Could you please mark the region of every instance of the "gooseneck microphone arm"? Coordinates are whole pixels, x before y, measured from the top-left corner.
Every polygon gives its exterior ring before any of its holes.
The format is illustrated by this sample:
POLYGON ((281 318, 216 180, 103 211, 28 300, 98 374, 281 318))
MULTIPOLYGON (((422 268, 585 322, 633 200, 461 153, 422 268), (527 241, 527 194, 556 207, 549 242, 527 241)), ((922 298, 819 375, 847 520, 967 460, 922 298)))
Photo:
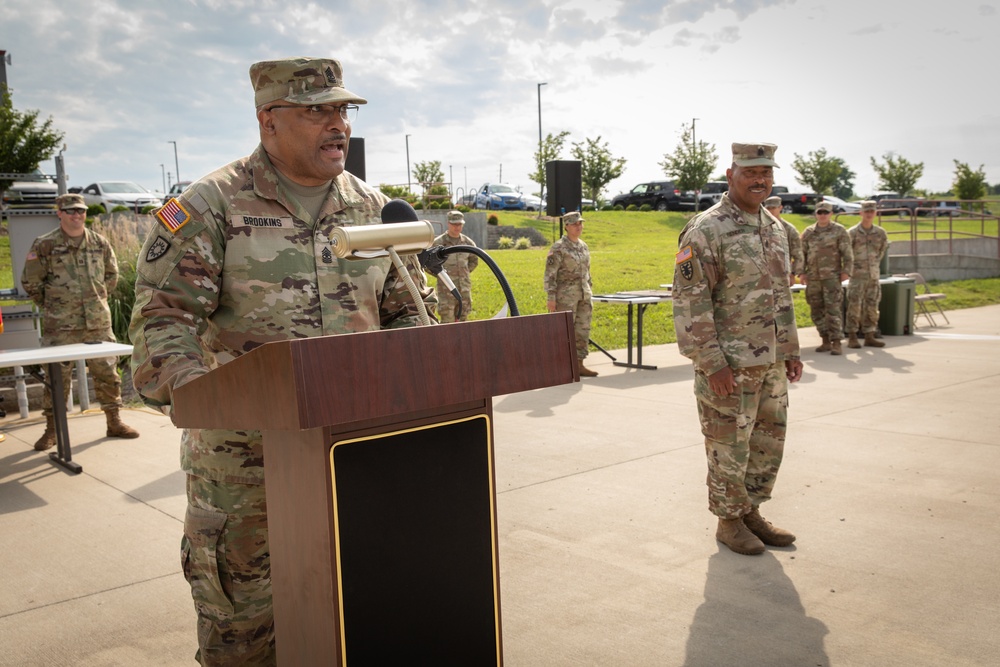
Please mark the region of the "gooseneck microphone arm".
POLYGON ((471 253, 483 260, 491 270, 497 279, 505 296, 511 316, 520 316, 515 299, 508 282, 500 269, 493 259, 480 248, 473 246, 459 245, 445 247, 441 246, 432 247, 419 252, 418 257, 421 265, 434 276, 443 271, 443 265, 445 258, 449 255, 461 252, 471 253))

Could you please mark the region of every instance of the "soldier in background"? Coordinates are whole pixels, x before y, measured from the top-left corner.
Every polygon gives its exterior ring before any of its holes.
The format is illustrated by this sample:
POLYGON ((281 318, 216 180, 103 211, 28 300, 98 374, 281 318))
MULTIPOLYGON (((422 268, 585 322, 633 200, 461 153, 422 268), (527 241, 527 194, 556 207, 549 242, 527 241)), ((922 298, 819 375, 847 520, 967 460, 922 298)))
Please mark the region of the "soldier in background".
POLYGON ((805 266, 802 280, 806 285, 806 300, 810 308, 812 320, 821 336, 822 343, 815 352, 829 352, 833 355, 842 355, 841 340, 843 336, 843 289, 842 282, 848 279, 853 262, 850 239, 845 228, 831 219, 833 205, 822 200, 814 209, 818 221, 804 230, 801 237, 805 266))
POLYGON ((780 216, 783 206, 780 196, 771 196, 766 199, 763 205, 768 212, 782 223, 788 240, 789 260, 789 285, 794 285, 798 276, 802 273, 804 266, 804 260, 800 235, 796 228, 780 216))
POLYGON ((788 382, 797 382, 803 373, 788 275, 787 235, 778 222, 761 207, 773 184, 775 144, 732 144, 733 164, 727 171, 729 190, 715 206, 692 219, 681 232, 673 285, 673 313, 680 353, 694 361, 696 401, 707 454, 709 508, 718 518, 716 538, 734 552, 747 555, 762 554, 766 546, 789 546, 796 536, 763 519, 758 506, 770 498, 782 457, 786 433, 788 382))
POLYGON ((881 262, 888 250, 889 240, 884 229, 873 224, 876 213, 877 202, 870 200, 861 202, 861 221, 848 230, 853 254, 853 264, 848 287, 846 329, 848 333, 848 347, 856 349, 862 347, 856 336, 859 330, 863 333, 865 346, 881 348, 885 346, 884 342, 876 339, 881 291, 879 280, 881 262))
MULTIPOLYGON (((459 291, 462 299, 459 321, 466 321, 472 308, 471 289, 471 272, 477 268, 480 258, 474 254, 466 252, 456 252, 446 257, 443 267, 459 291)), ((462 233, 465 222, 463 212, 453 209, 447 215, 447 232, 434 238, 433 245, 447 247, 459 245, 476 246, 473 240, 462 233)), ((458 302, 439 278, 436 288, 439 320, 443 323, 456 321, 455 313, 458 302)))
MULTIPOLYGON (((388 198, 345 170, 353 114, 367 101, 345 88, 340 61, 322 58, 298 58, 254 63, 250 68, 261 142, 254 152, 198 180, 156 213, 159 224, 152 229, 140 254, 132 323, 134 385, 147 403, 168 412, 174 389, 270 341, 418 325, 418 312, 404 281, 388 257, 349 261, 334 256, 331 235, 337 226, 378 224, 388 198)), ((260 431, 186 429, 181 436, 181 466, 187 474, 187 500, 181 555, 198 616, 198 659, 204 665, 275 665, 275 651, 262 438, 260 431)), ((433 297, 414 254, 403 259, 424 300, 433 308, 433 297)))
MULTIPOLYGON (((85 226, 87 206, 81 194, 64 194, 55 199, 60 228, 36 238, 27 256, 21 278, 23 289, 42 311, 42 346, 106 341, 115 342, 108 299, 118 282, 118 266, 114 252, 107 239, 85 226)), ((117 356, 87 360, 86 365, 94 382, 95 395, 107 417, 107 437, 138 438, 139 433, 121 421, 121 379, 117 371, 117 356)), ((43 398, 43 414, 46 419, 45 431, 33 448, 40 451, 53 447, 56 443, 51 390, 46 386, 43 398)), ((61 399, 64 403, 69 396, 72 363, 62 363, 63 395, 61 399)), ((86 378, 78 378, 78 382, 86 382, 86 378)))
POLYGON ((590 274, 590 258, 588 246, 581 238, 584 220, 579 212, 569 212, 562 217, 566 233, 551 246, 548 253, 544 275, 544 286, 547 296, 547 312, 573 311, 579 374, 585 377, 595 377, 598 373, 584 366, 583 362, 589 353, 589 342, 592 314, 592 280, 590 274))

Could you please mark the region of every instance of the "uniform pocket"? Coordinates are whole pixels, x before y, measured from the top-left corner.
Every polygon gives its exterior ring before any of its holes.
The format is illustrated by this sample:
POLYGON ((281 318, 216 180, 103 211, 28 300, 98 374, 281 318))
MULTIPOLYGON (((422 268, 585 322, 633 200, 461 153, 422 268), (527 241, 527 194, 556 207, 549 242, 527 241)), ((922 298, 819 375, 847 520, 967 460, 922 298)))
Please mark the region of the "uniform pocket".
POLYGON ((223 549, 223 532, 228 518, 226 513, 214 510, 208 510, 188 506, 185 518, 185 524, 181 550, 182 566, 185 578, 191 587, 193 599, 201 614, 215 618, 223 614, 227 615, 233 613, 233 602, 227 591, 232 589, 228 581, 224 582, 220 560, 223 549))

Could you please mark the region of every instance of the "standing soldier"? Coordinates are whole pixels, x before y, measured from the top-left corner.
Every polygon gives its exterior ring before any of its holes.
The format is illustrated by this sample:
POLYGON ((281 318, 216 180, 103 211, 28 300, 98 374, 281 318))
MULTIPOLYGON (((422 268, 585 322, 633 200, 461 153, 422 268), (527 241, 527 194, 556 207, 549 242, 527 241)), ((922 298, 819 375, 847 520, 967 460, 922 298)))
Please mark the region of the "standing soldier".
POLYGON ((775 144, 734 144, 732 166, 726 171, 730 189, 714 207, 692 219, 681 233, 676 257, 673 290, 674 321, 680 352, 694 362, 694 389, 707 456, 709 510, 718 517, 716 539, 738 554, 761 554, 767 546, 790 546, 796 535, 773 525, 760 515, 759 505, 770 498, 783 455, 787 421, 788 383, 800 380, 802 367, 788 275, 787 238, 778 221, 760 207, 772 188, 775 144))
MULTIPOLYGON (((64 194, 55 199, 60 227, 36 239, 26 258, 21 280, 24 290, 42 310, 43 346, 107 341, 115 343, 108 298, 118 282, 118 268, 115 255, 107 238, 85 227, 87 206, 81 194, 64 194)), ((95 394, 106 416, 108 437, 137 438, 139 433, 121 421, 119 412, 123 405, 121 397, 121 379, 117 371, 117 356, 88 360, 86 364, 94 381, 95 394)), ((46 387, 43 398, 43 414, 46 419, 45 431, 33 448, 40 451, 51 448, 56 442, 51 391, 46 387)), ((56 400, 66 401, 70 390, 71 363, 62 363, 62 374, 64 395, 56 400)), ((86 382, 86 378, 78 378, 78 382, 86 382)))
POLYGON ((789 260, 789 285, 794 285, 798 276, 802 274, 804 267, 804 260, 801 240, 798 230, 790 223, 781 217, 781 213, 783 205, 780 197, 772 196, 765 199, 764 206, 768 212, 782 223, 788 240, 789 260))
POLYGON ((886 232, 883 228, 873 225, 877 205, 874 200, 861 201, 861 222, 848 230, 853 252, 853 265, 848 288, 847 323, 848 347, 857 349, 862 347, 857 337, 859 326, 864 336, 864 345, 880 348, 886 345, 876 338, 881 290, 879 281, 881 261, 887 252, 889 243, 886 232))
POLYGON ((569 310, 573 312, 579 372, 581 376, 590 377, 598 376, 597 372, 585 367, 583 361, 589 353, 589 342, 592 314, 592 282, 590 274, 590 259, 588 246, 581 238, 584 220, 579 212, 571 212, 564 215, 565 234, 550 247, 544 277, 544 287, 547 294, 547 308, 549 312, 569 310))
MULTIPOLYGON (((466 321, 472 308, 471 291, 471 272, 477 268, 480 259, 475 254, 464 252, 456 252, 446 257, 443 267, 461 294, 462 302, 458 321, 466 321)), ((447 232, 434 238, 433 245, 447 247, 459 245, 476 246, 473 240, 461 232, 465 223, 463 213, 453 209, 447 215, 447 232)), ((439 278, 436 289, 439 319, 443 323, 456 321, 455 313, 458 302, 439 278)))
POLYGON ((853 256, 850 239, 845 228, 831 219, 832 205, 828 202, 822 201, 815 206, 817 222, 804 230, 801 239, 805 263, 803 281, 806 285, 806 299, 811 311, 811 317, 822 338, 822 343, 817 352, 830 352, 834 355, 842 355, 841 340, 843 333, 843 290, 842 281, 847 280, 853 263, 853 256))

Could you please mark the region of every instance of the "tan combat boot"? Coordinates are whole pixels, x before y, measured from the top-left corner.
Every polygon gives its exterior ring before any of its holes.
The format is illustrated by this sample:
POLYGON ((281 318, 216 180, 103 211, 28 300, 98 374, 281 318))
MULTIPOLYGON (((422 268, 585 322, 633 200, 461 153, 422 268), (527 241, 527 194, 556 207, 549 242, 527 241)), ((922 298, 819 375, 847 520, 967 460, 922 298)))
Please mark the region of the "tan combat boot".
POLYGON ((841 340, 838 338, 831 338, 830 343, 830 351, 832 355, 841 355, 842 353, 841 340))
POLYGON ((865 333, 865 346, 880 348, 885 347, 885 343, 876 339, 874 333, 865 333))
POLYGON ((819 352, 827 352, 831 350, 830 339, 828 336, 822 335, 822 344, 814 351, 819 352))
POLYGON ((598 372, 592 370, 585 367, 582 359, 578 359, 578 363, 579 375, 582 377, 594 377, 598 376, 598 372))
POLYGON ((758 555, 765 551, 764 543, 747 528, 741 519, 726 519, 720 518, 716 534, 717 540, 725 545, 734 552, 745 555, 758 555))
POLYGON ((754 507, 753 510, 742 518, 744 525, 757 537, 765 544, 770 546, 783 547, 791 545, 797 537, 790 532, 774 526, 760 515, 758 508, 754 507))
POLYGON ((858 349, 862 347, 856 335, 856 334, 851 333, 848 338, 848 347, 854 349, 858 349))
POLYGON ((117 437, 129 439, 139 438, 139 432, 125 424, 121 421, 118 408, 111 408, 106 411, 107 427, 106 437, 117 437))
POLYGON ((56 445, 56 435, 54 419, 53 415, 46 415, 46 427, 44 432, 38 441, 34 445, 34 449, 38 451, 43 451, 51 448, 56 445))

